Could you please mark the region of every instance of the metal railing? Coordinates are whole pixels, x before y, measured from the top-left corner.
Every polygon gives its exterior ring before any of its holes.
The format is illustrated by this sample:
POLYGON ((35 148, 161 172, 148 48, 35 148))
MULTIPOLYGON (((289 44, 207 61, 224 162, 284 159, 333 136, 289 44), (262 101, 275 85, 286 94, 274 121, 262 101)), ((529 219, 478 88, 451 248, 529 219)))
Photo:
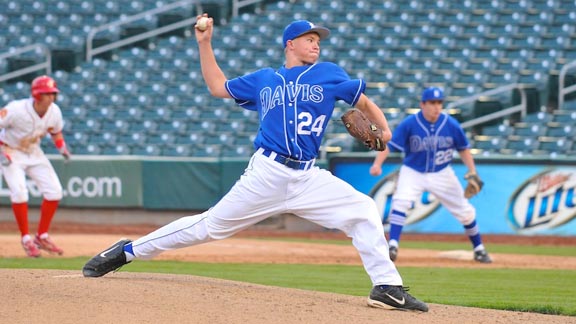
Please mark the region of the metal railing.
POLYGON ((515 83, 483 92, 473 96, 464 98, 450 103, 446 106, 445 110, 453 109, 461 105, 475 102, 479 98, 492 96, 512 91, 516 89, 520 91, 520 104, 492 113, 461 123, 461 126, 466 129, 478 125, 516 113, 520 112, 523 119, 527 113, 527 98, 526 93, 522 84, 515 83))
POLYGON ((47 59, 43 62, 39 63, 23 68, 16 70, 0 76, 0 82, 3 82, 33 72, 41 70, 46 70, 46 74, 52 74, 51 57, 51 53, 48 47, 43 44, 38 43, 19 48, 11 52, 3 54, 0 54, 0 60, 19 55, 27 52, 41 50, 47 59))
POLYGON ((244 7, 254 4, 263 2, 263 0, 233 0, 232 3, 232 16, 235 17, 239 15, 239 10, 244 7))
MULTIPOLYGON (((233 0, 232 3, 232 11, 231 16, 235 17, 239 15, 239 10, 244 7, 254 4, 263 2, 265 0, 233 0)), ((288 2, 293 3, 297 2, 296 1, 296 0, 288 0, 288 2)))
POLYGON ((130 44, 159 35, 173 30, 192 25, 196 22, 196 16, 182 20, 178 22, 154 29, 144 33, 136 35, 104 45, 99 47, 93 48, 93 41, 96 34, 101 32, 145 18, 178 8, 183 7, 190 6, 195 4, 197 7, 197 12, 202 12, 201 4, 195 0, 182 0, 162 6, 158 8, 150 10, 94 28, 88 33, 86 44, 86 60, 89 61, 96 55, 130 44))
POLYGON ((559 86, 558 95, 558 109, 562 109, 565 100, 565 96, 568 94, 576 91, 576 84, 570 86, 565 88, 565 79, 568 71, 576 67, 576 60, 563 66, 560 72, 558 82, 558 88, 559 86))

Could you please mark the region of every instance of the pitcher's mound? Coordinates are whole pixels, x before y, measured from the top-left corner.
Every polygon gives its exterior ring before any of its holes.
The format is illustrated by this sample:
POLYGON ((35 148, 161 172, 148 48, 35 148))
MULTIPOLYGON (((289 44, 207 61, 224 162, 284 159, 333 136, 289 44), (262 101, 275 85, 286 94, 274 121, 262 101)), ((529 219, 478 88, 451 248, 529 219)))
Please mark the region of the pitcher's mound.
POLYGON ((323 323, 338 324, 387 322, 392 323, 486 323, 498 318, 504 323, 565 323, 574 318, 430 304, 429 313, 414 313, 376 309, 366 306, 366 297, 360 297, 282 288, 185 275, 118 272, 109 274, 101 278, 83 278, 80 271, 0 269, 0 293, 11 300, 0 304, 3 323, 123 323, 225 323, 229 324, 310 323, 323 323))

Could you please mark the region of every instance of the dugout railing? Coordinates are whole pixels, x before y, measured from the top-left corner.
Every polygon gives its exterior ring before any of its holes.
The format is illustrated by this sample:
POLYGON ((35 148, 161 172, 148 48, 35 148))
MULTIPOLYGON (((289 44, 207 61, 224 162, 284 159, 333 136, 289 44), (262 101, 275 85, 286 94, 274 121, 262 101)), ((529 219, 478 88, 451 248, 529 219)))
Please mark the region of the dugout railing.
POLYGON ((527 115, 527 97, 525 89, 525 85, 517 83, 503 86, 471 96, 460 99, 450 103, 446 107, 447 110, 458 108, 463 111, 467 110, 461 107, 468 105, 473 104, 478 100, 483 98, 492 97, 504 94, 509 94, 516 90, 520 93, 520 103, 502 110, 491 113, 481 116, 476 116, 472 119, 461 123, 462 127, 465 129, 471 128, 477 126, 515 114, 520 113, 522 119, 527 115))
POLYGON ((30 52, 34 52, 42 54, 45 59, 43 62, 38 63, 19 69, 13 71, 0 76, 0 83, 16 78, 20 77, 27 74, 39 71, 46 71, 46 74, 52 74, 52 67, 51 63, 52 61, 51 52, 46 45, 37 43, 38 44, 34 44, 16 49, 7 53, 0 54, 0 61, 5 60, 22 55, 22 54, 30 52))
POLYGON ((571 85, 566 87, 566 78, 569 71, 576 68, 576 61, 571 61, 573 62, 568 63, 562 67, 559 74, 558 81, 558 108, 562 110, 565 102, 565 96, 571 93, 576 92, 576 84, 571 85))
POLYGON ((147 11, 134 15, 106 24, 93 28, 88 34, 86 42, 86 60, 89 61, 95 56, 131 44, 182 28, 191 26, 195 23, 196 19, 195 15, 177 22, 153 29, 143 33, 135 35, 97 47, 93 46, 95 36, 101 32, 114 30, 122 26, 166 12, 180 8, 189 8, 196 5, 196 12, 202 12, 202 7, 201 3, 195 0, 184 0, 165 5, 161 7, 147 11))

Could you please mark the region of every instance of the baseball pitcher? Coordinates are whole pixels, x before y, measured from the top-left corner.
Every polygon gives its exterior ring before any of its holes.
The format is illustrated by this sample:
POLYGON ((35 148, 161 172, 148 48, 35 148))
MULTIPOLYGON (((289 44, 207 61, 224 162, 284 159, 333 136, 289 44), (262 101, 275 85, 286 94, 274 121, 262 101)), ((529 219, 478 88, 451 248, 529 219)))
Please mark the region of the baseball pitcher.
POLYGON ((368 196, 357 191, 347 183, 315 165, 322 139, 337 100, 342 100, 360 110, 383 131, 382 142, 386 142, 392 137, 385 118, 379 107, 364 95, 365 84, 363 80, 351 79, 341 67, 329 62, 317 63, 320 53, 320 41, 329 36, 329 30, 303 20, 295 21, 286 26, 283 37, 286 64, 278 69, 266 68, 228 80, 217 63, 212 47, 213 21, 210 17, 196 32, 203 76, 211 94, 220 98, 233 98, 243 108, 258 111, 260 127, 254 142, 256 150, 244 173, 227 194, 212 208, 201 214, 182 218, 134 241, 122 240, 86 263, 82 271, 86 277, 98 277, 116 269, 135 258, 151 258, 166 250, 181 248, 226 238, 274 215, 291 213, 325 227, 339 229, 348 235, 357 249, 373 285, 367 304, 373 307, 419 311, 428 311, 427 305, 408 294, 402 285, 402 279, 388 255, 388 248, 375 202, 368 196))

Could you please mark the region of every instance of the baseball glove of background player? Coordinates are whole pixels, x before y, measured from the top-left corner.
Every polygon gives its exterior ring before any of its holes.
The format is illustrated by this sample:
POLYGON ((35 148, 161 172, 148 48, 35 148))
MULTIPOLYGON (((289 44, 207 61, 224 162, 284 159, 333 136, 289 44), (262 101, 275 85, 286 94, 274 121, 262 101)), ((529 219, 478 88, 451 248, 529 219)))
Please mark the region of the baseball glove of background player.
POLYGON ((383 131, 366 117, 359 109, 350 109, 341 116, 341 118, 348 132, 355 138, 362 141, 369 149, 383 151, 386 149, 386 144, 383 138, 383 131))
POLYGON ((474 197, 476 195, 482 190, 484 183, 479 177, 476 173, 467 173, 464 178, 467 180, 467 185, 465 189, 465 197, 468 198, 474 197))

